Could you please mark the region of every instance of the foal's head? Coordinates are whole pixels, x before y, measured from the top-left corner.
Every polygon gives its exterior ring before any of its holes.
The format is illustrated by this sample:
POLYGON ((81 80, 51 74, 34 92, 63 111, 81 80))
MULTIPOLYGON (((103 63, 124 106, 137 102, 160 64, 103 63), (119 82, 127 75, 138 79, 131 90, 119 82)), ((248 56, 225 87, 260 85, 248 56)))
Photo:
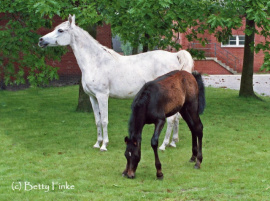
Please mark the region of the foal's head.
POLYGON ((75 15, 71 16, 70 14, 68 20, 69 21, 64 22, 56 27, 53 31, 40 38, 39 41, 38 45, 43 48, 47 46, 65 46, 70 44, 71 42, 71 36, 70 31, 74 26, 75 28, 75 15))
POLYGON ((125 142, 127 146, 127 148, 126 146, 125 156, 127 160, 127 165, 125 170, 123 174, 129 178, 133 178, 135 177, 135 173, 139 162, 140 162, 141 157, 141 153, 140 146, 138 142, 134 137, 131 139, 127 137, 125 137, 125 142))

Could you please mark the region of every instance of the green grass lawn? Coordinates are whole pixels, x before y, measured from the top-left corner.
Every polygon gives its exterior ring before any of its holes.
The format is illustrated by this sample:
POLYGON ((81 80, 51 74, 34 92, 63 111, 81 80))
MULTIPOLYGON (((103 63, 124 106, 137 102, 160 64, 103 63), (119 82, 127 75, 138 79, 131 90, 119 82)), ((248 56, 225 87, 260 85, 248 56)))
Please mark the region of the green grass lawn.
MULTIPOLYGON (((131 100, 109 99, 109 124, 108 128, 110 141, 107 152, 102 152, 92 147, 96 141, 96 130, 93 114, 75 112, 78 93, 78 86, 67 87, 39 89, 30 89, 16 92, 0 91, 0 200, 129 200, 270 200, 270 97, 263 97, 263 101, 238 98, 238 92, 233 90, 208 88, 206 90, 207 107, 201 118, 204 125, 203 152, 204 159, 200 170, 193 169, 193 164, 188 162, 191 155, 191 135, 184 121, 180 120, 180 140, 175 148, 167 148, 165 152, 159 151, 164 177, 162 181, 155 179, 156 172, 154 164, 154 156, 150 143, 153 130, 153 125, 145 126, 142 141, 142 158, 136 173, 136 178, 132 180, 121 177, 127 161, 124 156, 125 147, 124 138, 127 134, 131 100), (63 189, 67 181, 70 189, 63 189), (45 189, 48 185, 49 189, 45 189)), ((164 129, 160 138, 160 145, 164 137, 164 129)))

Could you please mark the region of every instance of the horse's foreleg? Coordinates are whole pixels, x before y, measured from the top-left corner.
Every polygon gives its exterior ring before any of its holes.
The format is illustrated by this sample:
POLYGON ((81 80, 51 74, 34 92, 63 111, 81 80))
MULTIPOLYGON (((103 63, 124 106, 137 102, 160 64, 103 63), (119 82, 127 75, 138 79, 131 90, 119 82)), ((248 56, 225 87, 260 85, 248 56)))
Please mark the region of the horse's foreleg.
POLYGON ((162 179, 163 177, 163 175, 160 161, 158 155, 158 149, 157 151, 158 145, 158 139, 161 131, 165 123, 165 120, 158 120, 158 121, 155 125, 155 129, 154 134, 151 140, 151 145, 153 149, 155 157, 155 164, 157 172, 156 175, 158 179, 162 179))
POLYGON ((96 98, 91 96, 90 95, 90 99, 94 113, 95 121, 97 128, 97 141, 93 147, 96 148, 100 148, 100 142, 101 144, 103 140, 102 133, 102 129, 100 113, 98 103, 96 98))
POLYGON ((179 120, 181 117, 181 116, 178 112, 176 115, 175 113, 175 118, 174 122, 173 133, 172 142, 171 140, 170 146, 175 147, 176 147, 176 144, 179 140, 178 134, 179 128, 179 120))
POLYGON ((97 94, 96 96, 97 98, 100 111, 101 123, 103 130, 103 141, 102 145, 100 149, 102 151, 107 151, 107 145, 109 142, 107 126, 108 124, 108 100, 109 96, 106 94, 97 94))

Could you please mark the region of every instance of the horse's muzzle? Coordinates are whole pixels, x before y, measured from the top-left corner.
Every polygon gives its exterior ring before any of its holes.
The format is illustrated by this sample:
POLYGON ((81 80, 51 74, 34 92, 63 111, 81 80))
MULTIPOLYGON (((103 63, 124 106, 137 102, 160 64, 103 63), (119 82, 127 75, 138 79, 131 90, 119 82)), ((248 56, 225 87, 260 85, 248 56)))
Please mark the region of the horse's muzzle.
POLYGON ((44 48, 50 43, 46 42, 43 38, 40 38, 39 41, 38 45, 43 48, 44 48))

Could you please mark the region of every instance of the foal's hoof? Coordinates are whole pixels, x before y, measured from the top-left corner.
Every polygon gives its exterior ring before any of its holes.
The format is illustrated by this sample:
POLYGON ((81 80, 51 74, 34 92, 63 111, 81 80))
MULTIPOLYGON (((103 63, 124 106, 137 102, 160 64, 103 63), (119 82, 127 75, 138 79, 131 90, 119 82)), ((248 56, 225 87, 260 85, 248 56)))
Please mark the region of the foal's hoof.
POLYGON ((192 156, 189 161, 190 162, 196 162, 196 157, 194 157, 192 156))
POLYGON ((200 165, 196 164, 194 165, 194 169, 200 169, 200 165))
POLYGON ((163 180, 164 176, 163 178, 163 173, 159 173, 158 175, 157 173, 157 179, 159 180, 163 180))

